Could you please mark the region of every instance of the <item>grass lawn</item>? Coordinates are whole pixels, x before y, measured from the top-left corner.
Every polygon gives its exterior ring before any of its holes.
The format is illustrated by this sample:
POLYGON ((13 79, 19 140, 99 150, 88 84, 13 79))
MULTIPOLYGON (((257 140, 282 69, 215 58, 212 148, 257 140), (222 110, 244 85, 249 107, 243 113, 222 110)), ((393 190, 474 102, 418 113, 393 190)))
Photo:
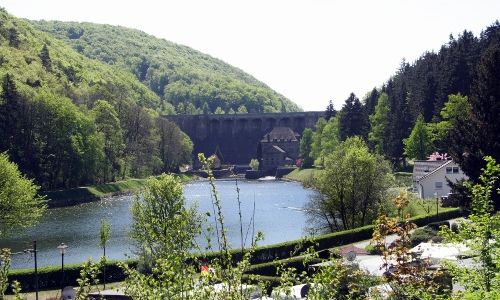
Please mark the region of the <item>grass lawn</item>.
POLYGON ((307 186, 311 185, 313 178, 322 172, 323 172, 323 170, 314 168, 309 168, 311 169, 296 169, 284 177, 287 179, 300 182, 306 186, 307 186))

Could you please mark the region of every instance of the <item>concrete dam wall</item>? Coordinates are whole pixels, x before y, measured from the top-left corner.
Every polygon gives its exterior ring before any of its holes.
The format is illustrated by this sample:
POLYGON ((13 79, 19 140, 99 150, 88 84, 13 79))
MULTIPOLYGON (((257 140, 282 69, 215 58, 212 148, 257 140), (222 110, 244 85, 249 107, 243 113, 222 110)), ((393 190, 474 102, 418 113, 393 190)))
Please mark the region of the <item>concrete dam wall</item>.
POLYGON ((175 123, 190 137, 194 144, 193 154, 202 153, 208 156, 217 152, 222 154, 221 160, 225 163, 230 164, 248 164, 251 159, 257 157, 257 152, 258 144, 265 134, 269 132, 275 127, 289 127, 293 130, 301 135, 305 128, 313 128, 320 117, 324 117, 325 112, 322 111, 318 112, 269 113, 256 113, 228 115, 181 115, 165 116, 163 117, 175 123))

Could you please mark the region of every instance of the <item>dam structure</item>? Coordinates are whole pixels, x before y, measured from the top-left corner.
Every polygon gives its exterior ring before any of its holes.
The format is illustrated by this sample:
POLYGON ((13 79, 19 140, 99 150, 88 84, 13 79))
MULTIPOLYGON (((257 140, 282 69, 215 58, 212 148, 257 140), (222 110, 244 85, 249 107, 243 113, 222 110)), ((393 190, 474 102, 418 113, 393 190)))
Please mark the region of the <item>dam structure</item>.
POLYGON ((207 157, 216 153, 224 164, 244 165, 249 163, 252 158, 257 158, 258 154, 258 146, 261 139, 275 127, 288 127, 301 136, 304 129, 309 128, 313 129, 318 119, 325 116, 325 111, 312 111, 310 112, 269 113, 224 114, 180 115, 168 115, 162 117, 177 124, 183 132, 187 134, 194 144, 193 155, 204 153, 207 157))

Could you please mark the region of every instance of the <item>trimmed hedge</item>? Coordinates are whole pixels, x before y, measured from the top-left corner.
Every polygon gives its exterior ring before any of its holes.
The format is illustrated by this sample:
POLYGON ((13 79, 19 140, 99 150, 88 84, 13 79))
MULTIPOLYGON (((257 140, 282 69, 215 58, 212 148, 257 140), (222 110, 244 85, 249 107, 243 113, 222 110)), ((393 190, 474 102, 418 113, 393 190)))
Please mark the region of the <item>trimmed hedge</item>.
MULTIPOLYGON (((56 289, 61 287, 61 270, 60 266, 49 266, 38 268, 38 278, 39 290, 43 290, 56 289)), ((11 284, 15 280, 19 281, 23 292, 34 291, 35 289, 35 274, 33 269, 22 269, 18 270, 14 270, 9 273, 8 279, 11 284)), ((125 275, 122 270, 118 265, 118 263, 125 263, 132 267, 137 267, 137 260, 127 260, 123 261, 106 261, 106 283, 113 282, 122 281, 125 279, 125 275)), ((77 286, 77 280, 80 276, 80 272, 82 268, 82 264, 69 264, 64 266, 65 286, 77 286)), ((102 283, 102 273, 99 279, 102 283)))
MULTIPOLYGON (((279 259, 285 259, 299 255, 308 248, 313 246, 316 251, 319 251, 358 242, 364 240, 371 239, 374 227, 373 224, 359 228, 322 235, 315 237, 314 241, 310 240, 295 240, 266 246, 258 247, 253 254, 251 258, 251 264, 254 265, 269 263, 260 266, 263 274, 271 274, 273 266, 274 260, 279 259)), ((60 267, 56 266, 44 267, 39 269, 39 290, 56 288, 60 288, 60 267)), ((461 217, 463 213, 457 208, 440 213, 438 216, 432 215, 419 216, 409 219, 420 227, 424 226, 430 223, 461 217)), ((31 269, 24 270, 13 270, 9 275, 9 283, 16 279, 21 283, 23 291, 34 291, 34 271, 31 269)), ((118 266, 116 261, 107 261, 106 273, 107 282, 114 282, 123 280, 125 276, 122 271, 118 266)), ((76 279, 80 276, 81 265, 65 265, 65 276, 67 285, 76 285, 76 279)), ((218 258, 220 254, 215 252, 201 254, 198 259, 209 261, 218 258)), ((235 249, 230 251, 234 261, 241 260, 241 250, 235 249)), ((133 267, 137 266, 137 260, 123 261, 133 267)))
POLYGON ((290 267, 294 268, 299 272, 308 271, 307 266, 311 264, 322 263, 325 260, 318 258, 310 258, 308 263, 306 266, 304 261, 306 257, 304 256, 297 256, 281 260, 277 260, 270 262, 259 264, 251 265, 248 270, 245 271, 245 274, 251 274, 263 276, 277 276, 277 271, 279 266, 282 265, 286 267, 290 267))

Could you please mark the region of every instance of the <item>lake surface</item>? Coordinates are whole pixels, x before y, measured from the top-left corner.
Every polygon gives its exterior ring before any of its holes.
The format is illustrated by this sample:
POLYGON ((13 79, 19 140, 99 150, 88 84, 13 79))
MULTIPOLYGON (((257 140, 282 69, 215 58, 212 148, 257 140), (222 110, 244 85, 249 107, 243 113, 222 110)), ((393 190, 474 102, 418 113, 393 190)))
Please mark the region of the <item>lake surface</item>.
MULTIPOLYGON (((108 258, 117 259, 132 257, 133 243, 128 237, 128 233, 132 219, 130 211, 133 196, 116 196, 103 201, 88 203, 71 207, 49 209, 39 224, 14 238, 0 241, 0 247, 10 247, 14 253, 32 247, 31 242, 37 239, 38 251, 38 266, 60 265, 61 257, 56 247, 62 242, 69 246, 65 255, 65 263, 80 263, 89 258, 98 259, 102 254, 102 250, 99 246, 99 224, 102 219, 107 219, 112 225, 112 234, 106 250, 108 258)), ((302 208, 314 192, 294 182, 276 181, 238 181, 242 211, 244 234, 250 228, 247 239, 247 246, 251 241, 251 235, 253 226, 249 226, 255 201, 255 230, 264 232, 265 239, 259 245, 271 244, 299 238, 305 234, 306 217, 302 208)), ((216 182, 223 209, 224 216, 230 242, 233 247, 240 247, 240 228, 235 181, 223 180, 216 182)), ((212 203, 208 181, 196 181, 183 186, 187 204, 197 204, 199 213, 211 212, 211 217, 207 219, 207 224, 214 224, 212 203)), ((12 268, 32 268, 34 264, 33 258, 28 254, 15 254, 12 258, 12 268)), ((206 245, 206 239, 201 237, 196 240, 202 248, 206 245)))

